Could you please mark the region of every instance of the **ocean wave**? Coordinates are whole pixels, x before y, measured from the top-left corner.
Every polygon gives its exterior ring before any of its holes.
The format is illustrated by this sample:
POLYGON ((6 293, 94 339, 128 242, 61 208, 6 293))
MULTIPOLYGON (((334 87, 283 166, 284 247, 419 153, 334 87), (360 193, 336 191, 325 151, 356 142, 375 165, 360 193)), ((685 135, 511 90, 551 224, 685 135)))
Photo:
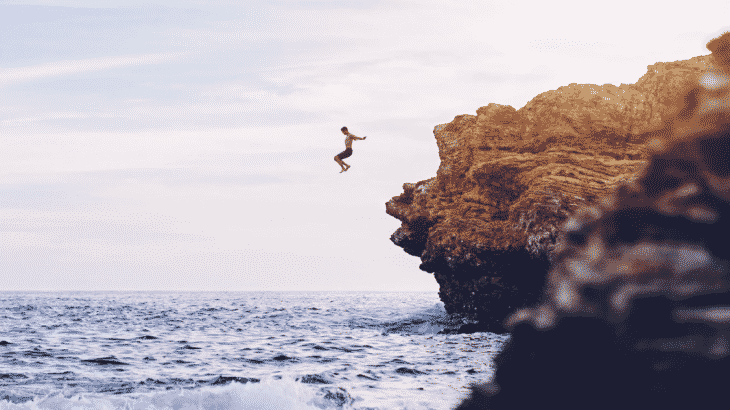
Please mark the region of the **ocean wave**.
POLYGON ((144 393, 111 395, 95 393, 84 393, 68 397, 58 393, 46 397, 29 400, 23 397, 7 395, 0 397, 0 410, 54 410, 59 409, 108 410, 112 409, 139 410, 173 409, 182 410, 228 409, 233 410, 290 410, 354 409, 351 404, 355 401, 344 388, 331 388, 310 389, 295 381, 283 379, 284 380, 264 380, 259 383, 249 383, 243 384, 233 381, 222 386, 205 386, 194 389, 181 389, 144 393))
POLYGON ((268 404, 286 400, 273 408, 412 409, 452 409, 468 384, 488 378, 492 373, 491 358, 500 348, 506 337, 487 333, 460 334, 441 330, 461 327, 464 322, 447 314, 435 294, 377 293, 315 294, 248 293, 218 301, 196 293, 174 298, 154 294, 104 295, 89 294, 84 298, 56 298, 50 295, 23 294, 0 300, 0 316, 7 314, 6 331, 0 341, 0 409, 35 408, 91 409, 95 408, 148 409, 163 408, 181 410, 212 407, 203 402, 208 399, 222 404, 219 408, 270 408, 251 404, 256 396, 268 404), (88 311, 66 310, 67 305, 92 306, 88 311), (12 310, 18 306, 36 306, 22 314, 12 310), (249 397, 243 406, 232 400, 241 395, 249 397), (276 399, 274 390, 284 392, 276 399), (165 319, 148 319, 160 315, 165 319))
POLYGON ((439 302, 428 308, 412 312, 395 320, 382 322, 378 324, 382 329, 384 334, 392 333, 422 335, 428 335, 440 333, 449 333, 454 331, 460 327, 474 321, 465 317, 457 315, 451 315, 447 313, 442 302, 439 302))

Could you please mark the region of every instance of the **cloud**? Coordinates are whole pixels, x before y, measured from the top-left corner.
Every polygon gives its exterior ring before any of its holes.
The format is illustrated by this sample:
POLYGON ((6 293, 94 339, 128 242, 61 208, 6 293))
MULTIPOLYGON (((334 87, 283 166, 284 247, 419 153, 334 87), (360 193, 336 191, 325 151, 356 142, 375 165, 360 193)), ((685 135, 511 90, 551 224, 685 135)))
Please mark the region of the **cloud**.
POLYGON ((171 53, 159 53, 98 58, 75 60, 67 60, 37 65, 23 67, 0 69, 0 87, 17 83, 52 77, 57 77, 81 73, 99 71, 122 67, 165 63, 173 61, 189 55, 189 52, 173 52, 171 53))

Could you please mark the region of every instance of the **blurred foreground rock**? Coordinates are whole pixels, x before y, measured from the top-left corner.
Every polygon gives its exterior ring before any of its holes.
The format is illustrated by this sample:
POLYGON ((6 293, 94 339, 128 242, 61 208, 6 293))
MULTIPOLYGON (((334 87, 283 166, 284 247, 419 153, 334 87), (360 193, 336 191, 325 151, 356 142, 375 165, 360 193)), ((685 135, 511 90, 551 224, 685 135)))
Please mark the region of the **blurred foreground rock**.
POLYGON ((402 194, 386 203, 386 213, 402 221, 402 225, 390 239, 409 254, 421 257, 420 269, 433 273, 440 286, 440 296, 448 312, 476 316, 488 330, 501 332, 503 319, 511 310, 537 303, 563 223, 574 211, 608 193, 620 182, 631 178, 645 165, 648 154, 646 143, 653 138, 684 88, 706 67, 709 56, 700 56, 688 60, 650 65, 646 74, 634 84, 610 85, 573 84, 540 94, 519 110, 504 105, 492 104, 479 108, 476 115, 459 115, 450 123, 436 126, 434 130, 441 161, 436 177, 416 183, 405 183, 402 194))
POLYGON ((513 337, 498 357, 495 381, 474 387, 473 395, 457 409, 608 408, 642 409, 647 408, 677 409, 727 407, 727 385, 730 362, 730 243, 725 235, 730 234, 730 32, 707 44, 713 53, 706 68, 693 77, 693 86, 676 88, 676 106, 666 112, 670 115, 656 131, 649 163, 636 180, 624 184, 594 206, 582 208, 564 227, 566 240, 558 245, 541 304, 517 311, 506 320, 513 337))

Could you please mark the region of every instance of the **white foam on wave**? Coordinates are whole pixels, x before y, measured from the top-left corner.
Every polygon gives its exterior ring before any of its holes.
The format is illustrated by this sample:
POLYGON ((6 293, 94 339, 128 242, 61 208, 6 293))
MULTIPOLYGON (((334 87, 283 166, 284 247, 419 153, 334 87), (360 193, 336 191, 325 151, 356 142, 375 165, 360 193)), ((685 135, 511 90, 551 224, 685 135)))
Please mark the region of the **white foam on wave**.
POLYGON ((317 410, 338 407, 335 403, 328 403, 316 395, 316 391, 292 380, 263 380, 259 383, 240 384, 235 382, 222 386, 206 386, 195 389, 180 389, 148 393, 139 393, 113 396, 93 393, 83 394, 69 398, 64 397, 59 394, 23 403, 11 403, 6 400, 0 401, 0 410, 55 410, 59 409, 70 410, 110 410, 114 409, 135 410, 216 410, 220 409, 235 410, 317 410))
POLYGON ((420 307, 409 312, 401 316, 394 322, 385 322, 386 332, 403 332, 411 334, 426 335, 430 335, 438 333, 447 328, 457 328, 464 324, 476 322, 460 315, 449 315, 446 311, 443 302, 439 302, 427 307, 420 307))

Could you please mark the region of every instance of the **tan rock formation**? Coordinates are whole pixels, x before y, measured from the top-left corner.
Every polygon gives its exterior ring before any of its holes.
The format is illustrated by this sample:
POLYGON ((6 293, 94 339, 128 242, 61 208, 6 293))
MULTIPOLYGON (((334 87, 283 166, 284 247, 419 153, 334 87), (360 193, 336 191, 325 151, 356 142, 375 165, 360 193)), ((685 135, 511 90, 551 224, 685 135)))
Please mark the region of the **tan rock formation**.
POLYGON ((497 359, 496 382, 475 389, 475 396, 481 396, 482 405, 465 403, 460 409, 473 408, 505 409, 538 407, 574 409, 590 407, 613 408, 709 408, 726 400, 725 374, 730 362, 730 254, 727 237, 730 227, 730 32, 707 44, 713 53, 704 70, 687 78, 690 86, 676 85, 674 115, 657 128, 648 164, 633 182, 626 183, 593 206, 583 208, 564 225, 566 240, 557 246, 542 302, 535 307, 517 310, 506 322, 513 338, 497 359))
POLYGON ((434 130, 441 161, 436 177, 413 184, 403 184, 404 193, 386 202, 386 213, 402 221, 402 225, 390 238, 410 254, 421 257, 420 269, 433 273, 440 286, 440 296, 449 312, 475 314, 485 324, 497 332, 506 314, 515 308, 536 302, 560 233, 560 225, 580 206, 593 203, 622 181, 632 178, 645 163, 648 153, 646 143, 655 137, 672 111, 681 90, 707 66, 708 55, 683 61, 652 64, 636 84, 609 85, 573 84, 540 94, 519 110, 505 105, 492 104, 479 108, 476 115, 459 115, 450 123, 436 126, 434 130))

